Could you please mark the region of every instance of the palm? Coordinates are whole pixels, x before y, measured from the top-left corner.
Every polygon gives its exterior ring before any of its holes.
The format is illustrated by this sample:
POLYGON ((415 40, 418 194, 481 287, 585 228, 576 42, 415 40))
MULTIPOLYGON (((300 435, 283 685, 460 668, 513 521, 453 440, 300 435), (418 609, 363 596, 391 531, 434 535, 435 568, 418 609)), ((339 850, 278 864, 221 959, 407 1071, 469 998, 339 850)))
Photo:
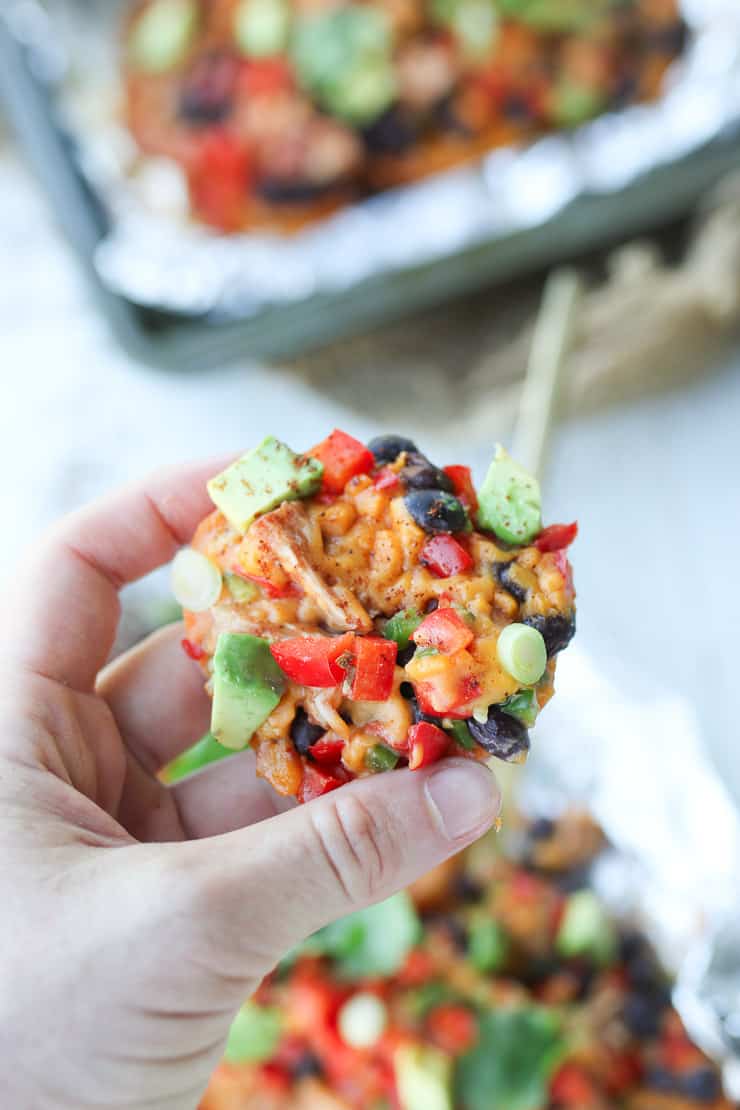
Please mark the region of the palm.
POLYGON ((27 565, 28 599, 24 612, 9 605, 8 641, 20 657, 31 688, 32 717, 44 723, 33 743, 47 753, 43 762, 95 805, 85 807, 86 820, 119 837, 122 831, 139 841, 176 841, 226 832, 275 813, 281 805, 275 795, 255 779, 253 760, 248 753, 170 790, 156 779, 158 769, 202 735, 208 726, 209 705, 200 672, 180 651, 181 627, 171 625, 106 667, 119 619, 118 587, 169 560, 210 507, 204 481, 218 464, 210 463, 179 472, 177 478, 165 475, 151 491, 124 492, 104 506, 70 517, 34 565, 27 565))

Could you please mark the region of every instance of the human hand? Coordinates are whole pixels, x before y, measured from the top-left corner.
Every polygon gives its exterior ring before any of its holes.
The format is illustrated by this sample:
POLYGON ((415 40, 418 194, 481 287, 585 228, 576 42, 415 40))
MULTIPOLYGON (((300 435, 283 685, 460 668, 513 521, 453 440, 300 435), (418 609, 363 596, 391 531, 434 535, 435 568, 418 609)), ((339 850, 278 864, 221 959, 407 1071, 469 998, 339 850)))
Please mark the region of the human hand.
POLYGON ((370 776, 299 808, 287 809, 255 775, 252 753, 235 756, 170 789, 158 782, 156 771, 208 729, 209 707, 200 672, 180 652, 180 627, 171 625, 107 667, 119 616, 118 588, 169 560, 210 508, 204 482, 220 465, 212 462, 157 476, 144 485, 124 490, 63 521, 28 557, 5 600, 0 635, 3 662, 0 695, 0 1105, 28 1110, 87 1110, 104 1107, 168 1110, 194 1109, 221 1054, 231 1020, 242 1002, 287 950, 321 925, 398 890, 481 835, 498 814, 499 796, 490 772, 474 761, 448 760, 423 771, 370 776))

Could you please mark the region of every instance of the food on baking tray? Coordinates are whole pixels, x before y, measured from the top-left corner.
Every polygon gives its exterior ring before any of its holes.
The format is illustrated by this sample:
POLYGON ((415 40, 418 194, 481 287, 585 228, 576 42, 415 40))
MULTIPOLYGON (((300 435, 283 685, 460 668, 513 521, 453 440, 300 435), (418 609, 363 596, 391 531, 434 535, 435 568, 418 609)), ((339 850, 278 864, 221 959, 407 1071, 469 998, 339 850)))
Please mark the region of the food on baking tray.
POLYGON ((692 1043, 670 1001, 670 984, 646 938, 632 926, 616 923, 588 886, 588 865, 604 843, 598 829, 584 813, 528 822, 518 835, 518 852, 510 860, 479 847, 443 865, 405 894, 325 928, 281 964, 240 1012, 230 1035, 226 1055, 201 1104, 201 1110, 650 1110, 728 1110, 717 1068, 692 1043))
POLYGON ((408 439, 384 435, 366 446, 337 429, 320 444, 301 456, 271 436, 207 483, 216 509, 200 525, 190 546, 178 553, 173 566, 173 591, 185 610, 185 651, 201 664, 213 702, 211 735, 164 772, 171 779, 217 758, 218 745, 235 751, 253 745, 258 771, 281 793, 307 801, 357 777, 407 765, 414 771, 448 755, 521 761, 529 750, 529 729, 552 694, 556 657, 575 633, 574 591, 567 549, 577 534, 576 524, 542 527, 539 484, 499 447, 478 495, 466 466, 436 467, 408 439))
POLYGON ((675 0, 338 0, 332 3, 283 0, 145 0, 134 5, 125 32, 124 61, 128 123, 143 152, 175 158, 186 171, 194 213, 205 222, 226 231, 255 226, 296 227, 368 192, 414 180, 494 147, 582 122, 607 110, 658 95, 666 69, 682 49, 684 29, 675 0))

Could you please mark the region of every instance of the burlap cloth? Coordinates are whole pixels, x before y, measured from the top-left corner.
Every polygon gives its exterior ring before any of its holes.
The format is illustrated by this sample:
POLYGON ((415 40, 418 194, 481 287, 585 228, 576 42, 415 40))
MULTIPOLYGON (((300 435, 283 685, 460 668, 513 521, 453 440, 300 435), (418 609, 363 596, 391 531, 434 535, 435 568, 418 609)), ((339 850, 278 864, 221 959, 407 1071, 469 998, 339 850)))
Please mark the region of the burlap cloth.
MULTIPOLYGON (((589 281, 563 386, 562 412, 574 414, 670 387, 704 371, 735 335, 740 323, 740 174, 723 181, 699 210, 679 262, 668 262, 657 243, 641 240, 615 250, 606 260, 606 279, 589 281)), ((455 304, 417 314, 369 335, 353 338, 289 363, 289 368, 309 383, 367 417, 392 426, 402 411, 405 431, 419 429, 438 438, 491 441, 491 430, 508 426, 515 414, 541 291, 541 280, 479 293, 455 304)))

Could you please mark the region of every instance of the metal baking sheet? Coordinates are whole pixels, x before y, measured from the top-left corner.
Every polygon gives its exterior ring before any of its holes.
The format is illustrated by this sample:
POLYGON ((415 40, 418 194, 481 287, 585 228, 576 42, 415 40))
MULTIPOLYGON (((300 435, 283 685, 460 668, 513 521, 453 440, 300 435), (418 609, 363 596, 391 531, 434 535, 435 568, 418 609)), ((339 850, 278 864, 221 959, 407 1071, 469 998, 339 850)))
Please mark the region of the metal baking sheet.
POLYGON ((118 4, 101 8, 78 0, 50 0, 45 11, 31 0, 12 0, 0 16, 0 89, 116 329, 139 354, 184 368, 202 366, 241 354, 281 356, 365 328, 472 289, 506 279, 667 222, 689 210, 701 193, 740 161, 740 11, 728 0, 684 0, 685 15, 692 29, 691 49, 674 71, 662 101, 604 116, 572 133, 548 136, 525 148, 496 150, 475 166, 454 170, 351 206, 291 238, 256 233, 225 238, 186 222, 171 199, 177 191, 172 175, 162 164, 150 166, 144 179, 130 177, 131 147, 116 118, 114 83, 118 4))

